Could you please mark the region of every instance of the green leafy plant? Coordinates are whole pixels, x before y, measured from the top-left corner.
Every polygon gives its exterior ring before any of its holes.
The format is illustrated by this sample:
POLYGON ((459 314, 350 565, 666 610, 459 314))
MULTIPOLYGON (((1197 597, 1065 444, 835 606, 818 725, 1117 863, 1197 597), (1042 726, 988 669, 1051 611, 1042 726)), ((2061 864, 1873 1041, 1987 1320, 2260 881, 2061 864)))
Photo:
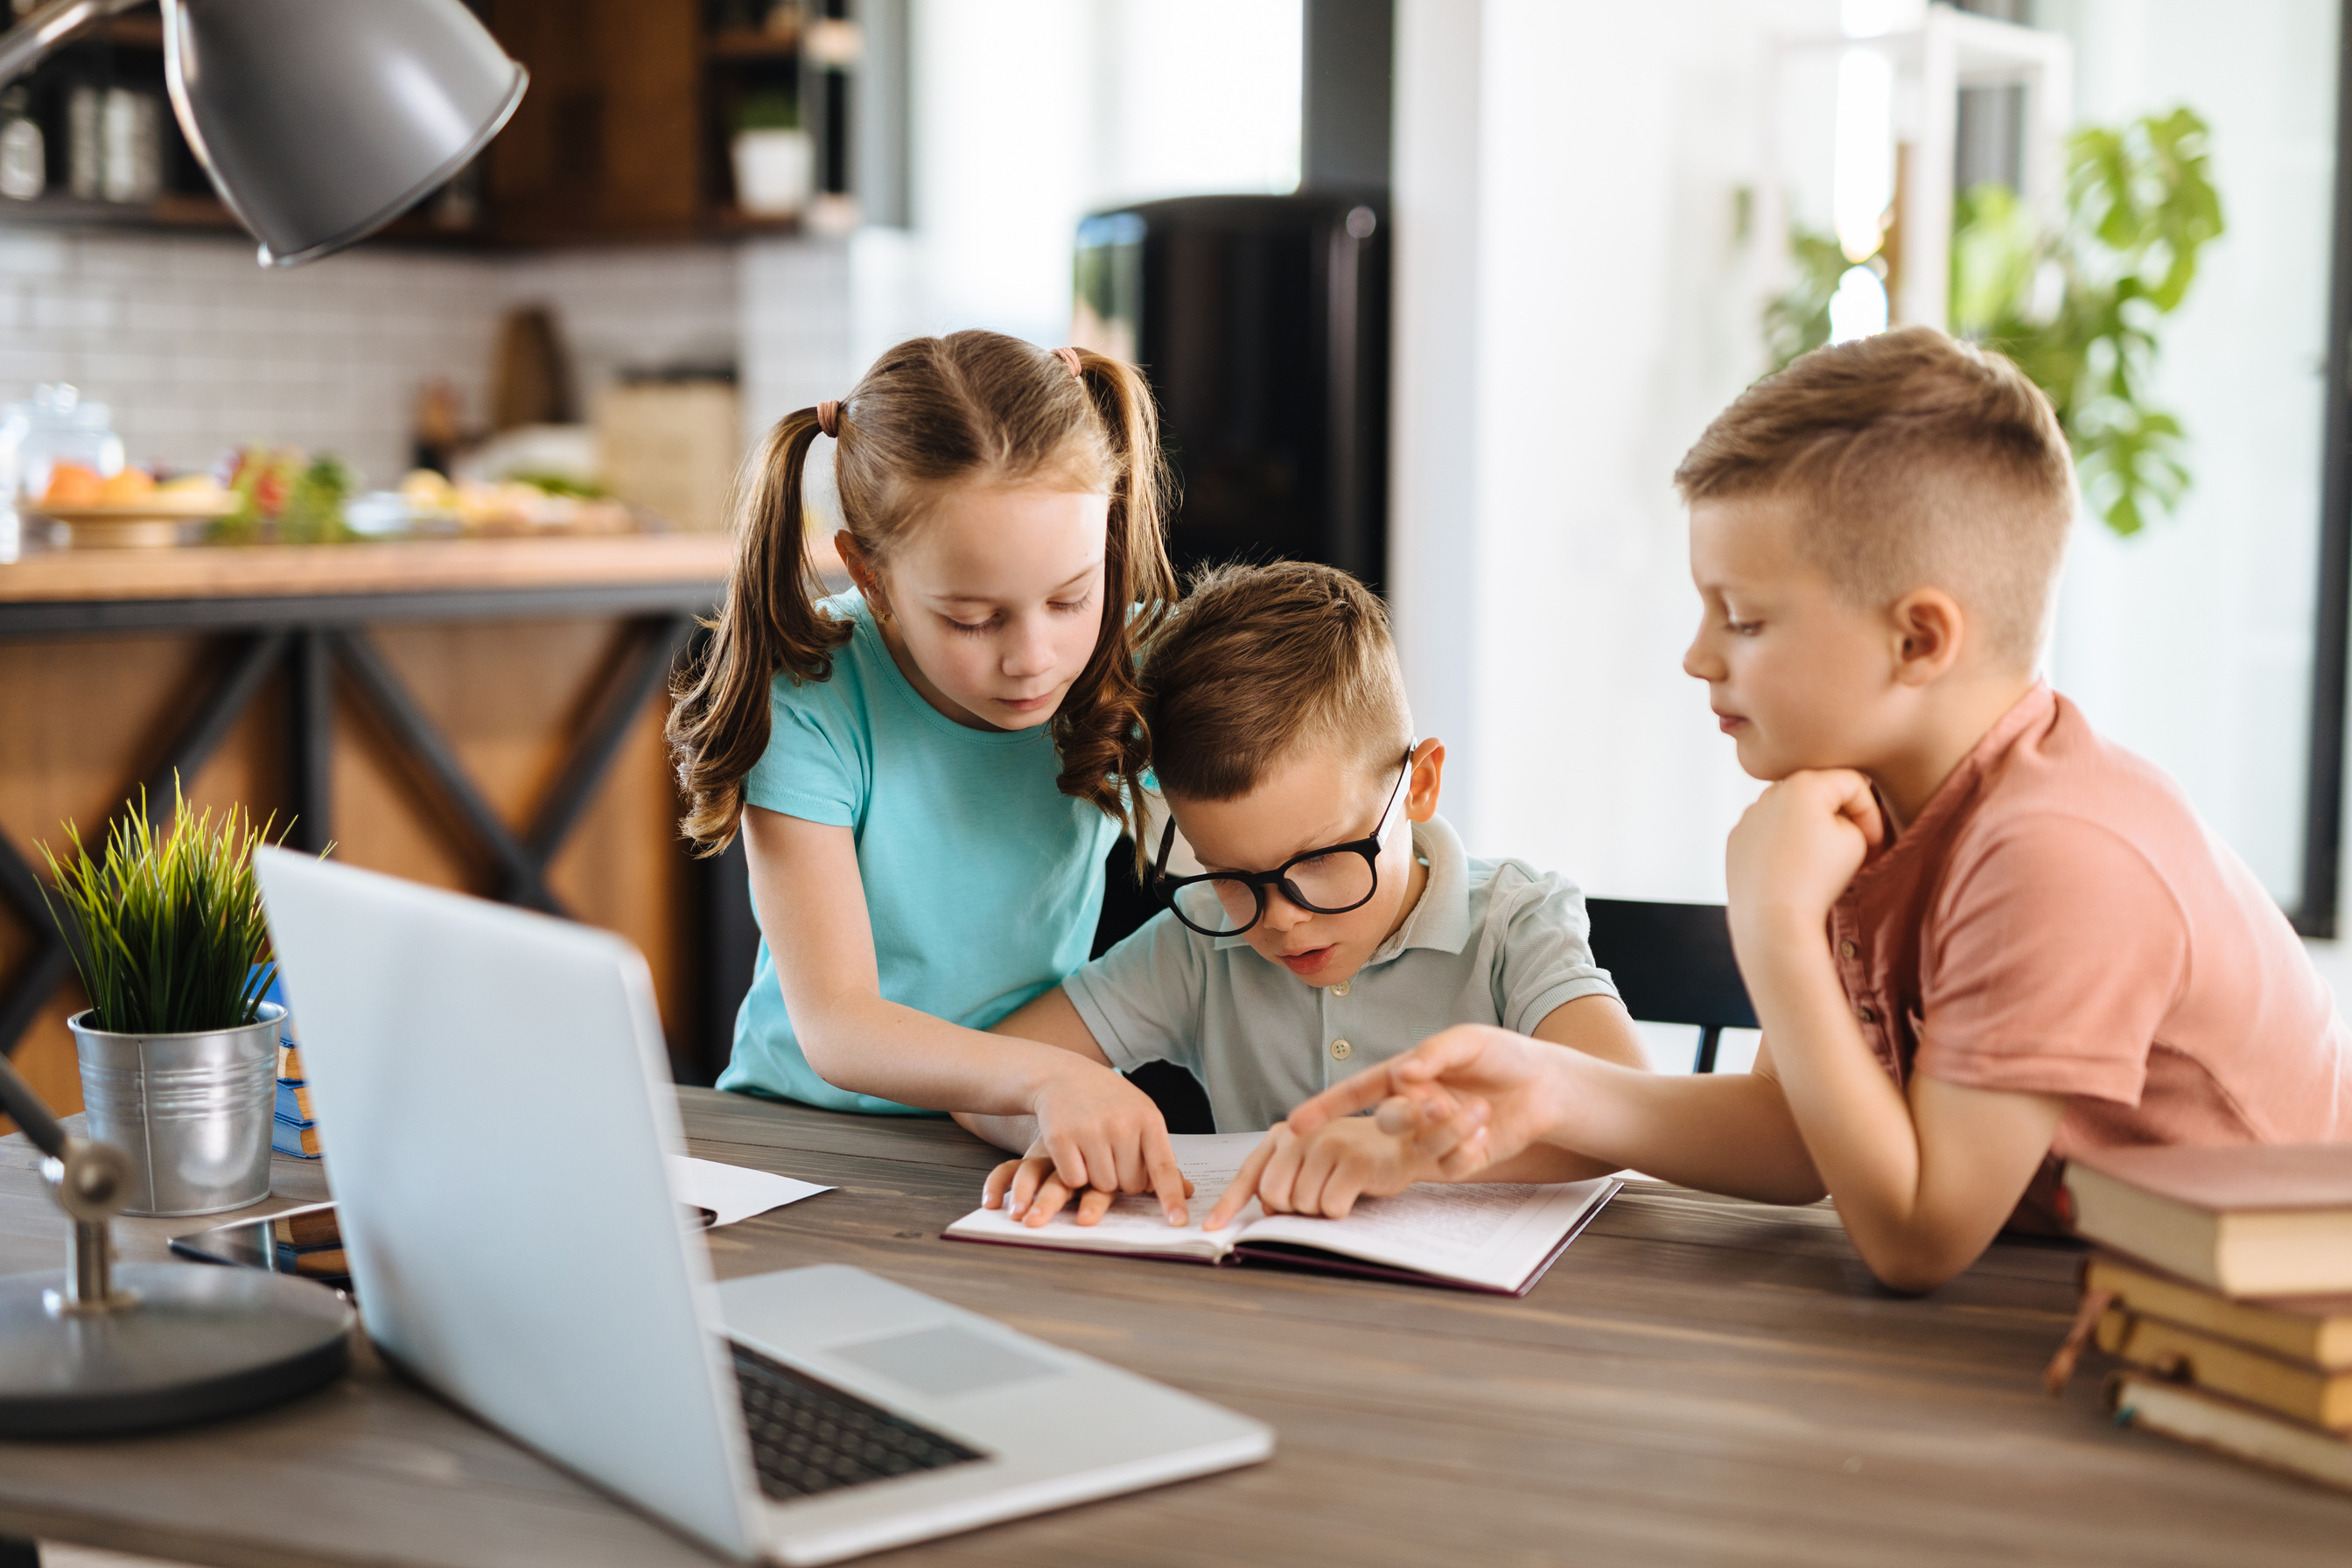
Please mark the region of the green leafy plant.
POLYGON ((257 445, 238 451, 227 486, 237 499, 237 509, 214 524, 212 538, 222 542, 252 543, 269 536, 280 543, 345 543, 359 537, 345 521, 344 504, 360 487, 360 478, 342 458, 328 452, 314 458, 298 447, 276 449, 257 445))
POLYGON ((290 487, 278 522, 278 541, 289 543, 329 543, 348 542, 355 537, 345 521, 344 504, 357 488, 357 476, 345 461, 332 454, 323 454, 300 467, 290 487))
MULTIPOLYGON (((2183 106, 2116 127, 2084 127, 2068 138, 2065 220, 2055 232, 2043 231, 2008 187, 1983 184, 1961 193, 1956 203, 1948 307, 1952 331, 2008 353, 2052 397, 2072 447, 2088 504, 2112 531, 2127 538, 2145 528, 2152 507, 2171 512, 2190 484, 2187 435, 2177 416, 2149 402, 2146 392, 2159 350, 2158 323, 2184 301, 2195 281, 2203 247, 2226 231, 2225 217, 2210 174, 2210 127, 2183 106)), ((1767 309, 1765 326, 1777 366, 1827 341, 1827 299, 1844 263, 1826 237, 1799 231, 1790 241, 1799 280, 1767 309)))
POLYGON ((1767 341, 1775 370, 1783 367, 1799 356, 1827 344, 1831 333, 1829 305, 1842 278, 1853 265, 1832 236, 1797 226, 1790 231, 1790 259, 1796 278, 1788 290, 1767 304, 1764 320, 1767 341))
POLYGON ((519 470, 506 476, 507 482, 526 484, 552 496, 569 496, 587 500, 609 499, 611 493, 608 488, 597 481, 582 479, 572 476, 551 470, 519 470))
POLYGON ((788 92, 772 90, 750 94, 738 103, 734 118, 735 128, 740 132, 797 130, 802 126, 797 97, 788 92))
POLYGON ((192 817, 174 777, 174 816, 162 829, 149 818, 144 790, 110 829, 100 855, 86 849, 73 823, 65 824, 73 852, 63 866, 46 843, 39 846, 58 890, 50 902, 92 1006, 92 1026, 115 1033, 154 1034, 204 1031, 253 1023, 274 971, 252 851, 268 840, 269 822, 257 828, 242 806, 233 806, 216 821, 209 810, 192 817))

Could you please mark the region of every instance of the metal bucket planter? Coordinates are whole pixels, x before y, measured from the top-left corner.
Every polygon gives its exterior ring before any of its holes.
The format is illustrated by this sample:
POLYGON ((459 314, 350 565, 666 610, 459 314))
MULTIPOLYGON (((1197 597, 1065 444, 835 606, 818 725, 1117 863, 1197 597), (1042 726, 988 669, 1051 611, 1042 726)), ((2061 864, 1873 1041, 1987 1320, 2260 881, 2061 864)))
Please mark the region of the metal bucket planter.
POLYGON ((110 1142, 129 1154, 136 1172, 124 1214, 181 1217, 215 1213, 258 1203, 269 1191, 277 1052, 285 1008, 264 1003, 255 1023, 220 1030, 158 1035, 117 1034, 89 1027, 89 1011, 68 1020, 76 1040, 89 1138, 110 1142))

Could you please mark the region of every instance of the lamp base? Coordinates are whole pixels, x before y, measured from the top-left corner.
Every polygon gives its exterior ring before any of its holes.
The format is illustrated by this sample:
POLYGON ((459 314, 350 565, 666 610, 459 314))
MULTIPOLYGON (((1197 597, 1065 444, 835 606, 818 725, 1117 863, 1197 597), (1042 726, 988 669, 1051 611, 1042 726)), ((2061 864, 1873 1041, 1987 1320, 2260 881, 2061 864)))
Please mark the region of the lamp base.
POLYGON ((347 1371, 355 1314, 341 1295, 317 1283, 264 1271, 191 1263, 126 1264, 113 1270, 113 1290, 130 1301, 99 1312, 58 1308, 67 1280, 62 1271, 0 1276, 0 1439, 92 1436, 205 1421, 271 1405, 320 1386, 347 1371))

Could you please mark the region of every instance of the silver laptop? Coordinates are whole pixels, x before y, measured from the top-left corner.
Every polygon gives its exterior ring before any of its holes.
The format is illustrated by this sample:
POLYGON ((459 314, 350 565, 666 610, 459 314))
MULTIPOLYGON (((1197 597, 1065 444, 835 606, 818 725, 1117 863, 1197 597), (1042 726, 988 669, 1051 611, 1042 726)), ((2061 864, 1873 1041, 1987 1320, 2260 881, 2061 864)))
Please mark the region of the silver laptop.
POLYGON ((257 858, 272 937, 292 1002, 365 1329, 394 1363, 493 1426, 727 1555, 813 1564, 1259 1460, 1273 1449, 1266 1426, 846 1266, 793 1268, 713 1286, 705 1249, 669 1189, 667 1153, 684 1151, 649 975, 640 953, 613 934, 288 853, 264 850, 257 858))

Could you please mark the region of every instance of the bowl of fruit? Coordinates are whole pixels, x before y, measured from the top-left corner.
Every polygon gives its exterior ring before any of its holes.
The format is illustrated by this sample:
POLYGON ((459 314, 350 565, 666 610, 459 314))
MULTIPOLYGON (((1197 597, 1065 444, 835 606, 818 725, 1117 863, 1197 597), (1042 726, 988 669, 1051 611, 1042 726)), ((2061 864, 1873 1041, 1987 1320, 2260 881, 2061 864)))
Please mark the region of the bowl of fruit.
POLYGON ((78 461, 52 463, 43 493, 25 503, 25 511, 66 526, 71 546, 85 548, 128 548, 170 546, 179 543, 189 526, 223 517, 237 508, 237 497, 207 474, 194 474, 160 483, 145 469, 129 466, 108 477, 78 461))

